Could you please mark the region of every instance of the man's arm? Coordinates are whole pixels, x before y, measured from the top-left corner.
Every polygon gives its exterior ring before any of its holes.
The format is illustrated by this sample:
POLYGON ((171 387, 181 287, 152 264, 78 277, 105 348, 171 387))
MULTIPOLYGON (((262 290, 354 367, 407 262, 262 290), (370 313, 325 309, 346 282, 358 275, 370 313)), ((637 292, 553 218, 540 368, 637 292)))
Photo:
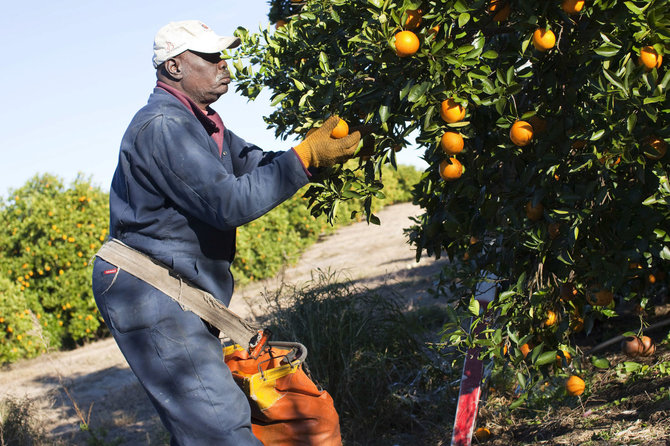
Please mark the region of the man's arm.
POLYGON ((276 157, 285 152, 280 152, 264 151, 257 146, 247 142, 226 128, 224 135, 224 147, 227 145, 230 152, 234 170, 234 174, 238 176, 249 173, 256 168, 270 163, 276 157))
POLYGON ((259 217, 290 197, 309 181, 299 159, 292 151, 276 154, 271 160, 247 173, 238 176, 226 171, 223 165, 207 148, 208 136, 197 128, 198 123, 185 118, 161 116, 153 120, 139 133, 136 143, 139 152, 150 152, 150 162, 155 166, 144 171, 160 191, 181 210, 221 230, 225 230, 240 226, 259 217))

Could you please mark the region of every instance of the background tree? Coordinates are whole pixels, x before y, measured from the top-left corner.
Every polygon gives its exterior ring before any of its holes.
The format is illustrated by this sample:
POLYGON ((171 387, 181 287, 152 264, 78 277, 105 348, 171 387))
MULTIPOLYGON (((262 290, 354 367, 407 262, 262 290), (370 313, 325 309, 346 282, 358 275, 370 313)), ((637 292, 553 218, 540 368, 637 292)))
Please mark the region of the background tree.
POLYGON ((502 293, 492 309, 498 314, 497 329, 485 331, 485 354, 502 359, 504 346, 512 346, 508 359, 519 372, 521 386, 530 388, 549 374, 566 377, 567 355, 575 356, 572 335, 583 330, 590 334, 597 320, 612 317, 636 305, 648 309, 663 288, 670 257, 670 187, 667 180, 670 103, 666 94, 670 77, 662 58, 670 48, 670 12, 666 1, 486 0, 311 0, 304 2, 273 0, 269 18, 278 25, 255 34, 237 30, 243 42, 235 63, 239 91, 253 99, 265 86, 271 89, 275 111, 266 119, 280 137, 304 133, 334 112, 354 125, 371 125, 375 131, 364 144, 375 149, 372 158, 332 169, 306 193, 314 213, 333 215, 339 201, 359 198, 371 222, 370 204, 383 190, 382 165, 395 163, 395 153, 414 140, 429 164, 414 192, 414 199, 425 211, 407 232, 418 256, 447 254, 452 261, 440 277, 438 291, 460 299, 447 340, 462 347, 472 343, 459 320, 479 313, 471 291, 487 272, 499 278, 502 293), (528 356, 522 353, 521 346, 533 349, 528 356))

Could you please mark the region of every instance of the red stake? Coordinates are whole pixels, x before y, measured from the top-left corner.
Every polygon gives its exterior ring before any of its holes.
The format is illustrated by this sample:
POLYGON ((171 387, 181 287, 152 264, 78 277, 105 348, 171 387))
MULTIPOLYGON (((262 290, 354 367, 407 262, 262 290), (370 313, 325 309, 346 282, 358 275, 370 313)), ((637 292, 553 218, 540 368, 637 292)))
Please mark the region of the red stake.
MULTIPOLYGON (((482 347, 473 347, 468 350, 465 358, 452 437, 451 446, 470 446, 473 434, 480 401, 483 372, 483 363, 478 357, 482 347)), ((495 299, 496 291, 495 276, 489 273, 486 280, 478 284, 475 294, 476 299, 480 305, 480 313, 485 312, 489 303, 495 299)), ((476 326, 474 334, 475 338, 487 326, 486 318, 476 326)))

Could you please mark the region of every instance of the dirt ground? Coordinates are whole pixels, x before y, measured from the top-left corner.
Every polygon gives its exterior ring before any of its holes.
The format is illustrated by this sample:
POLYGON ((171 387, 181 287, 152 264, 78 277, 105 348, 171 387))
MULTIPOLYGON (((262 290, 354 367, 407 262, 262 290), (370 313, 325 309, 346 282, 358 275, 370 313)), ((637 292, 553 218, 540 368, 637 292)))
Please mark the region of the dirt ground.
MULTIPOLYGON (((90 437, 79 429, 82 419, 87 421, 93 433, 108 444, 119 438, 121 445, 153 445, 166 444, 169 440, 148 400, 112 339, 108 339, 93 343, 73 351, 51 353, 35 359, 17 363, 0 370, 0 401, 10 397, 30 399, 49 436, 64 444, 86 444, 90 437)), ((411 224, 409 217, 420 212, 418 207, 405 203, 387 207, 378 213, 382 223, 378 226, 359 223, 344 227, 325 237, 305 252, 297 266, 288 268, 275 278, 253 284, 236 290, 230 308, 240 315, 252 319, 263 314, 261 293, 274 289, 283 283, 300 284, 309 281, 316 270, 336 271, 370 289, 391 290, 402 295, 409 309, 433 298, 425 292, 442 262, 424 258, 417 264, 414 251, 407 243, 402 230, 411 224)))

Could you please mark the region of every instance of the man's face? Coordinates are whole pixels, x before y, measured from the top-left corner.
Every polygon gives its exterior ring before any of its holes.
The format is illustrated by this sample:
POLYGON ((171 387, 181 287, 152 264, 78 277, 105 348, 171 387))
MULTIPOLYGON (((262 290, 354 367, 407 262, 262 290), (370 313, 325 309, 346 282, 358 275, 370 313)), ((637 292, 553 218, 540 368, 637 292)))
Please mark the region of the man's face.
POLYGON ((221 59, 220 53, 209 54, 187 51, 175 57, 175 59, 179 59, 183 76, 181 81, 181 85, 185 93, 195 102, 200 105, 206 106, 211 104, 228 91, 228 85, 231 81, 230 74, 225 60, 221 59))

